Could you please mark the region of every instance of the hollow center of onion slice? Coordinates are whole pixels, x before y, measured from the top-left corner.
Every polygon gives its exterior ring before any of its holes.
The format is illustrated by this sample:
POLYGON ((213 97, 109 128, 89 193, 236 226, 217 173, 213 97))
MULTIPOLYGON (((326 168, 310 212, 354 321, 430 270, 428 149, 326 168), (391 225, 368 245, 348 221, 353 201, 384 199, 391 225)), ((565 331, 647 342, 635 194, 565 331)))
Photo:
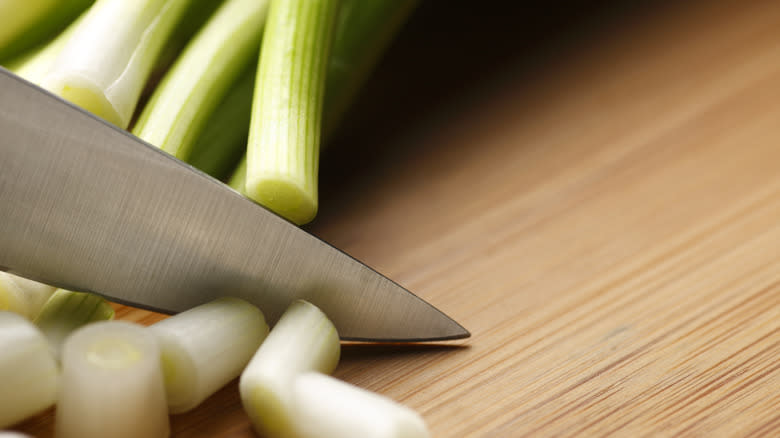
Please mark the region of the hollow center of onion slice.
POLYGON ((127 367, 141 359, 141 351, 134 345, 123 340, 114 338, 115 339, 105 339, 94 342, 87 351, 87 360, 91 363, 99 367, 107 369, 118 369, 127 367))

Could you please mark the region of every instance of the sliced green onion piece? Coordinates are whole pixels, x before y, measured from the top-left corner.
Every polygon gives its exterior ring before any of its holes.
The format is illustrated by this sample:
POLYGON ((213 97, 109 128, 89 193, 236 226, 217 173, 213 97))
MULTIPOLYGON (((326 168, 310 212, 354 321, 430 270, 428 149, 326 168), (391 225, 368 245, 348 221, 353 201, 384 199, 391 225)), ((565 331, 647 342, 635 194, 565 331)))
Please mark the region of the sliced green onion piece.
POLYGON ((118 321, 105 321, 87 325, 74 332, 66 341, 63 347, 61 389, 59 394, 55 426, 56 436, 60 438, 93 438, 109 436, 116 438, 147 438, 168 437, 170 428, 158 346, 154 335, 144 327, 133 323, 118 321))
POLYGON ((32 323, 21 316, 12 312, 0 311, 0 428, 8 427, 51 406, 55 401, 57 396, 59 372, 56 361, 51 355, 45 337, 32 323))
POLYGON ((304 373, 294 378, 291 403, 296 414, 296 424, 300 438, 426 438, 430 436, 424 421, 416 412, 385 397, 320 373, 304 373))
MULTIPOLYGON (((193 146, 188 162, 195 167, 218 179, 224 179, 234 169, 236 164, 245 156, 251 112, 252 96, 255 80, 256 62, 252 62, 244 71, 217 106, 218 111, 213 111, 193 146)), ((240 188, 243 192, 243 181, 240 188)))
POLYGON ((60 31, 83 10, 95 0, 1 0, 0 5, 0 15, 2 22, 0 29, 0 59, 4 60, 15 56, 43 42, 60 31))
POLYGON ((299 421, 291 403, 291 392, 293 380, 299 374, 310 371, 330 373, 336 368, 340 354, 340 344, 337 331, 329 319, 315 306, 299 299, 287 309, 253 357, 241 376, 239 386, 243 406, 258 433, 263 436, 276 437, 295 437, 295 424, 299 421))
POLYGON ((268 0, 228 0, 216 12, 188 45, 158 86, 133 130, 135 135, 182 160, 188 160, 194 142, 208 117, 257 52, 259 48, 268 6, 268 0))
POLYGON ((47 75, 43 79, 43 86, 58 95, 122 128, 127 128, 141 92, 159 53, 190 0, 101 0, 91 7, 81 23, 67 42, 47 75))
POLYGON ((57 288, 50 286, 0 271, 0 310, 6 310, 17 313, 31 320, 37 316, 46 302, 57 288))
POLYGON ((268 333, 268 327, 260 310, 255 306, 241 299, 224 297, 170 317, 149 327, 155 335, 161 348, 161 357, 169 409, 170 413, 182 413, 192 409, 229 382, 239 376, 268 333))
POLYGON ((33 83, 40 84, 67 42, 81 22, 86 14, 85 12, 75 20, 62 32, 49 42, 34 49, 15 59, 7 65, 8 69, 20 76, 33 83))
POLYGON ((272 0, 259 60, 249 136, 246 190, 249 197, 297 224, 303 224, 313 220, 318 207, 318 174, 322 108, 327 63, 339 5, 339 0, 272 0))
POLYGON ((113 319, 115 313, 109 302, 97 295, 79 292, 74 292, 58 289, 45 304, 34 322, 44 334, 49 342, 54 358, 60 359, 62 346, 66 338, 77 329, 89 323, 113 319))

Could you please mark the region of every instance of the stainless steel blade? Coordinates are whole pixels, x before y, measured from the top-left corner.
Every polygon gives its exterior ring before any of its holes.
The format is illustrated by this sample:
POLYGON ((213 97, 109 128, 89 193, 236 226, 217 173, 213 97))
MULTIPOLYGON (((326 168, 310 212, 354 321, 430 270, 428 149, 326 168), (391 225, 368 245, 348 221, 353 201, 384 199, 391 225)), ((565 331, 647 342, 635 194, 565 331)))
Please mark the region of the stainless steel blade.
POLYGON ((179 312, 223 295, 240 296, 258 305, 273 323, 293 299, 302 298, 314 303, 332 318, 343 339, 387 341, 417 341, 461 338, 469 335, 465 329, 431 305, 356 260, 236 193, 225 185, 103 121, 0 69, 0 269, 64 288, 98 293, 120 302, 166 312, 179 312))

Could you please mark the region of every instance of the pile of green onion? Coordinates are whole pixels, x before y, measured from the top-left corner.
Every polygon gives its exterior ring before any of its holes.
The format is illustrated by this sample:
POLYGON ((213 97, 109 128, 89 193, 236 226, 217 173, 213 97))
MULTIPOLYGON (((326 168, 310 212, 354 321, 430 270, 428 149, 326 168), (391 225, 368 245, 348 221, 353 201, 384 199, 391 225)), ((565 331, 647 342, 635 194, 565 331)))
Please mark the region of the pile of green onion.
MULTIPOLYGON (((293 302, 270 332, 263 315, 255 306, 241 299, 224 297, 170 317, 148 327, 128 322, 112 320, 114 312, 100 312, 93 319, 95 304, 70 306, 67 312, 49 311, 48 322, 59 321, 58 351, 54 352, 52 342, 39 320, 31 321, 14 312, 0 310, 0 377, 4 383, 0 391, 0 428, 11 426, 56 404, 56 436, 68 438, 103 438, 109 429, 113 437, 166 437, 170 435, 169 415, 190 411, 232 380, 240 377, 239 390, 244 408, 256 430, 264 437, 412 438, 429 436, 425 423, 417 413, 382 396, 374 394, 328 376, 337 366, 340 355, 339 335, 331 322, 316 306, 301 300, 293 302)), ((62 302, 53 304, 55 309, 63 310, 62 302)))
MULTIPOLYGON (((319 152, 323 137, 332 131, 384 50, 414 8, 416 0, 0 0, 0 62, 2 66, 232 186, 236 190, 298 225, 311 221, 317 213, 319 152)), ((113 436, 165 437, 170 434, 169 415, 192 410, 230 381, 240 377, 239 389, 243 406, 258 433, 270 437, 427 437, 427 426, 416 413, 388 399, 329 377, 339 361, 340 343, 335 327, 317 307, 304 301, 294 302, 270 332, 260 309, 238 298, 220 298, 146 327, 114 319, 113 305, 94 295, 62 290, 0 272, 0 429, 7 428, 56 405, 56 436, 86 438, 104 436, 109 427, 113 436)))

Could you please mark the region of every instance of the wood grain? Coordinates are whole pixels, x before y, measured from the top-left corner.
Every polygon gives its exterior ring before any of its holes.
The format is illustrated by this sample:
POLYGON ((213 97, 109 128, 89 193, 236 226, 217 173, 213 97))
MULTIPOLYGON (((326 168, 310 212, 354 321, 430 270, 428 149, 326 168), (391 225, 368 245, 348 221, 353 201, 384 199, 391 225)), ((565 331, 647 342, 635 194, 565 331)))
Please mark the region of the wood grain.
MULTIPOLYGON (((310 230, 415 291, 472 330, 472 339, 442 346, 346 345, 336 376, 400 401, 420 411, 436 437, 598 436, 780 436, 780 1, 724 1, 665 3, 614 14, 601 10, 584 25, 527 56, 505 56, 492 73, 475 76, 474 86, 437 96, 437 102, 418 109, 386 108, 364 131, 341 136, 357 143, 372 141, 371 149, 348 167, 330 167, 324 158, 323 211, 310 230), (385 120, 396 113, 404 125, 385 120)), ((172 417, 174 437, 226 437, 255 436, 242 413, 234 382, 191 413, 172 417)), ((51 436, 52 412, 23 423, 20 429, 39 436, 51 436)), ((150 323, 162 316, 120 307, 120 318, 150 323)))

